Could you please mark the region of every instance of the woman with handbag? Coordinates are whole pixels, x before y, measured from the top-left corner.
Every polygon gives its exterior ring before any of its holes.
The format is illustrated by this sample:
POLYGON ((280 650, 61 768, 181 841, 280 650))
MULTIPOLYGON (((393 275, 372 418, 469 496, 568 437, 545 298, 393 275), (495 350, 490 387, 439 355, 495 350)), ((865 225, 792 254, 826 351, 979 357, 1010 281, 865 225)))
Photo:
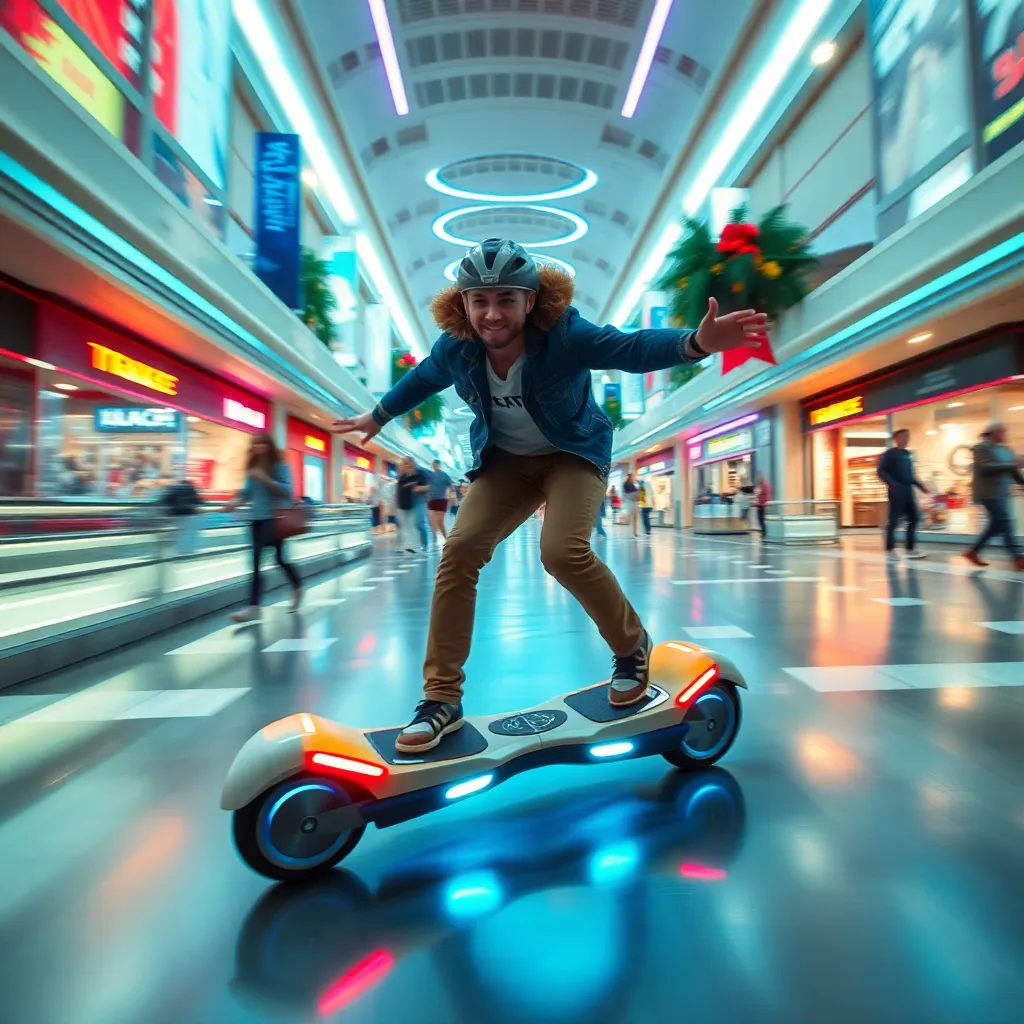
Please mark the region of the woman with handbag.
POLYGON ((249 607, 230 616, 236 623, 258 619, 261 594, 261 565, 263 548, 272 547, 279 565, 292 586, 293 596, 290 611, 298 611, 303 592, 297 570, 284 559, 283 542, 288 537, 304 531, 304 526, 295 522, 296 510, 292 502, 292 483, 291 474, 269 433, 260 433, 252 436, 247 463, 247 473, 245 485, 232 501, 224 506, 224 511, 232 511, 247 503, 251 510, 251 535, 253 562, 249 607))

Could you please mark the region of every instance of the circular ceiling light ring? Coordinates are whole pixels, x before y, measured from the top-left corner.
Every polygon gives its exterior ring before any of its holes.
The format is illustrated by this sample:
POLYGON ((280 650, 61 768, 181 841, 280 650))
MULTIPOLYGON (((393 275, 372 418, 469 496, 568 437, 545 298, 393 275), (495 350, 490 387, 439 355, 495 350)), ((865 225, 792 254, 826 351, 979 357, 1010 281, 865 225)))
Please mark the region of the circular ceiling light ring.
MULTIPOLYGON (((539 263, 552 265, 557 269, 567 273, 570 277, 575 278, 577 269, 569 262, 546 255, 537 253, 529 253, 539 263)), ((444 276, 454 284, 457 280, 457 268, 465 257, 460 257, 445 267, 444 276)))
POLYGON ((457 188, 447 183, 440 177, 442 168, 437 168, 427 174, 425 180, 429 187, 443 194, 475 202, 498 203, 530 203, 552 201, 577 195, 592 189, 598 183, 598 176, 594 171, 580 167, 584 174, 583 179, 564 188, 536 194, 495 194, 471 191, 457 188))
MULTIPOLYGON (((589 224, 585 219, 572 212, 556 208, 532 204, 508 204, 510 210, 530 210, 566 220, 574 225, 575 230, 557 239, 525 242, 517 240, 525 249, 548 248, 572 243, 583 237, 589 231, 589 224)), ((478 240, 461 238, 451 235, 446 229, 447 224, 460 217, 483 213, 492 214, 501 207, 473 206, 450 211, 436 218, 432 225, 432 230, 436 237, 446 242, 464 247, 468 249, 478 244, 478 240)))

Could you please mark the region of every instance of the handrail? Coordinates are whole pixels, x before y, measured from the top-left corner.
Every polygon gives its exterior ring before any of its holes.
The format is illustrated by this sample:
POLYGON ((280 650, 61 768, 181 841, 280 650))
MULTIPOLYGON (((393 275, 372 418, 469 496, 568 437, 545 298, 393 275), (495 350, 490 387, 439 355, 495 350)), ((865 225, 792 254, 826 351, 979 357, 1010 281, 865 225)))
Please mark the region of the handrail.
MULTIPOLYGON (((89 498, 0 498, 0 545, 17 541, 52 540, 56 535, 81 537, 122 535, 127 536, 140 533, 151 533, 172 528, 177 517, 169 515, 158 500, 89 498)), ((362 515, 368 507, 360 504, 318 505, 307 505, 313 525, 343 522, 354 515, 362 515)), ((195 514, 202 517, 203 530, 235 527, 249 520, 244 513, 225 513, 223 503, 209 503, 197 509, 195 514)))

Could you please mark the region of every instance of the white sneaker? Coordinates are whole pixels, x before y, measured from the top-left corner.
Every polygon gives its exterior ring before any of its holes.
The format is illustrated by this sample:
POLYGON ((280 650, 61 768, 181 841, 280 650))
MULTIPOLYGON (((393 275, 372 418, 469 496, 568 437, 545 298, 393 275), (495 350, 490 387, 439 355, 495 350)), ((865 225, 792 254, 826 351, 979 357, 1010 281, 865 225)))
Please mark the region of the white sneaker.
POLYGON ((893 552, 888 552, 886 557, 889 562, 900 562, 900 557, 897 551, 891 551, 893 552))
POLYGON ((907 553, 906 557, 909 559, 916 560, 926 559, 928 556, 925 552, 913 551, 907 553))

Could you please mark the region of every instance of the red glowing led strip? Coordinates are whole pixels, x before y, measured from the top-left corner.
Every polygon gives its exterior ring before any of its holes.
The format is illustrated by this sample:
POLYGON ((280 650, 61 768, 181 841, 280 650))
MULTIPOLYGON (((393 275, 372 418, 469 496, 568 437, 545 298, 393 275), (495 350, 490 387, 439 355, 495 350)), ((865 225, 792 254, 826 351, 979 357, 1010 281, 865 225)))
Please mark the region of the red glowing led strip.
POLYGON ((371 954, 334 982, 318 1002, 318 1013, 322 1016, 329 1016, 359 997, 380 980, 390 970, 394 963, 394 958, 388 951, 380 950, 371 954))
POLYGON ((676 699, 676 703, 680 705, 685 705, 703 689, 705 688, 718 677, 719 672, 717 666, 713 666, 707 670, 685 689, 676 699))
POLYGON ((312 764, 340 772, 373 777, 382 777, 387 774, 387 770, 384 766, 363 761, 357 759, 320 752, 316 752, 311 755, 309 759, 312 764))
POLYGON ((707 881, 719 881, 724 880, 727 876, 727 872, 723 869, 711 867, 696 863, 682 863, 679 872, 681 876, 689 879, 707 881))

